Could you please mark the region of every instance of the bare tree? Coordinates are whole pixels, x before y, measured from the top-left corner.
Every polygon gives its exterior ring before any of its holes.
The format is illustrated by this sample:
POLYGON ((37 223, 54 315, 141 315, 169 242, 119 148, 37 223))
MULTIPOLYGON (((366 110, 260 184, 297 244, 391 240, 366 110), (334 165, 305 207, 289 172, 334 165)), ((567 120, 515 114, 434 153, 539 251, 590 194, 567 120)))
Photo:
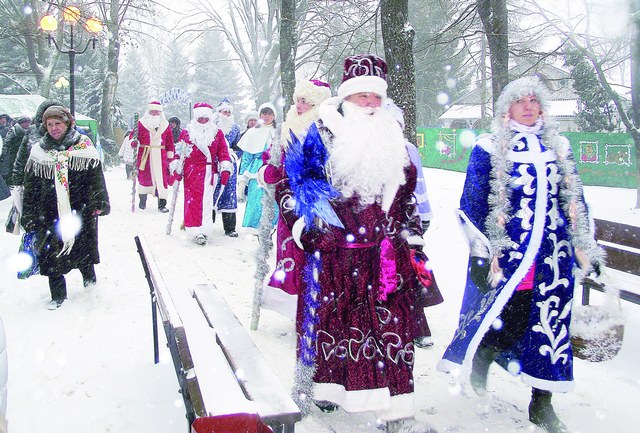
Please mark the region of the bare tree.
POLYGON ((412 143, 416 143, 416 104, 415 71, 413 53, 413 42, 415 31, 409 22, 408 0, 380 0, 381 27, 386 59, 390 67, 388 73, 389 94, 396 103, 404 112, 405 128, 404 132, 407 139, 412 143))
POLYGON ((477 0, 478 12, 484 28, 489 48, 492 77, 492 92, 494 96, 493 100, 494 108, 497 97, 502 91, 509 81, 508 71, 509 63, 509 45, 507 0, 477 0))
MULTIPOLYGON (((636 155, 640 154, 639 105, 640 85, 638 71, 638 43, 637 39, 640 32, 640 1, 634 0, 628 5, 630 19, 627 24, 625 33, 616 38, 608 37, 595 33, 592 19, 597 15, 588 1, 578 2, 572 0, 571 5, 573 12, 570 16, 563 15, 555 6, 553 10, 543 8, 537 1, 528 1, 530 8, 587 59, 593 67, 601 86, 615 105, 618 117, 634 141, 636 155), (632 100, 632 107, 629 111, 620 94, 615 89, 616 83, 608 73, 621 63, 632 60, 631 90, 632 100), (575 12, 580 5, 580 13, 575 12)), ((640 181, 637 190, 636 208, 640 208, 640 181)), ((636 178, 640 179, 640 164, 636 164, 638 169, 636 178)), ((618 6, 623 7, 626 5, 621 1, 618 6)))
POLYGON ((296 26, 295 12, 296 8, 296 0, 281 0, 281 15, 280 33, 279 37, 280 41, 281 83, 282 81, 283 112, 287 113, 292 100, 295 89, 295 58, 297 39, 295 30, 296 26))

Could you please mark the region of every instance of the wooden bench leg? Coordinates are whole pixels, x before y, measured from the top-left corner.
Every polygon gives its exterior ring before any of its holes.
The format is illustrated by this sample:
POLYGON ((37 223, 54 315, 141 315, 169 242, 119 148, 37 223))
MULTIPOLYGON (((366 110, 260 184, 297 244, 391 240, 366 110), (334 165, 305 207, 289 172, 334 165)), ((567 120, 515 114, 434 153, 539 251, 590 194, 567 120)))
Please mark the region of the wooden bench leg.
POLYGON ((590 289, 587 284, 583 284, 582 301, 582 305, 589 305, 590 299, 590 289))

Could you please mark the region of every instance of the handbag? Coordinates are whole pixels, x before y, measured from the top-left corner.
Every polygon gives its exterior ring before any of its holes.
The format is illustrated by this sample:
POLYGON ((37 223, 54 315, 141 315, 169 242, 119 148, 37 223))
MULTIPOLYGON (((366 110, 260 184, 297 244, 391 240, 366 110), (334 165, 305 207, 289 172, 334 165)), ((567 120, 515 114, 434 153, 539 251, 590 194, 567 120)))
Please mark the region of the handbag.
POLYGON ((437 305, 443 302, 444 300, 440 291, 433 272, 429 263, 429 259, 423 251, 415 249, 411 249, 410 252, 411 263, 422 288, 418 304, 425 306, 430 306, 437 305))
POLYGON ((23 234, 18 254, 25 259, 25 268, 18 271, 17 276, 20 279, 26 279, 31 276, 39 274, 40 269, 39 265, 36 232, 29 232, 23 234))
POLYGON ((20 215, 15 205, 13 205, 9 212, 7 219, 5 223, 6 232, 18 235, 20 232, 20 225, 19 223, 20 215))

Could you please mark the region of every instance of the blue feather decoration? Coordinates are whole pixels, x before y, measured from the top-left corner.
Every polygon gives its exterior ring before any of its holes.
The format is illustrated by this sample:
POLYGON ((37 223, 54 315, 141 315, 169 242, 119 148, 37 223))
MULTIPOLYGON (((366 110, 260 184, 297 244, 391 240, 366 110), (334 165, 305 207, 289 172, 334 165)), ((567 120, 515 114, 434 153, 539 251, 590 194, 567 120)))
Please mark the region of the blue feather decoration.
POLYGON ((325 167, 328 157, 327 149, 323 143, 316 125, 312 123, 307 133, 306 140, 302 144, 294 133, 290 131, 291 141, 285 159, 285 167, 294 196, 295 200, 294 208, 297 215, 304 218, 307 227, 313 227, 315 216, 326 223, 341 228, 345 228, 330 204, 330 200, 340 196, 328 181, 325 167))

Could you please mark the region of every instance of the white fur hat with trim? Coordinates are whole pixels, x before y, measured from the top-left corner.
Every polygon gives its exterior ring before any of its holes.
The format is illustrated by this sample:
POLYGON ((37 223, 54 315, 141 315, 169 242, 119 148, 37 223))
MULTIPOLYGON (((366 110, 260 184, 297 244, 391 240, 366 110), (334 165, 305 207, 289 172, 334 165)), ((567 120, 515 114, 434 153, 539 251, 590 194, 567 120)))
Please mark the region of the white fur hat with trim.
POLYGON ((332 96, 330 86, 328 83, 318 80, 299 80, 296 84, 293 96, 294 103, 299 98, 305 98, 310 105, 318 106, 325 100, 332 96))

